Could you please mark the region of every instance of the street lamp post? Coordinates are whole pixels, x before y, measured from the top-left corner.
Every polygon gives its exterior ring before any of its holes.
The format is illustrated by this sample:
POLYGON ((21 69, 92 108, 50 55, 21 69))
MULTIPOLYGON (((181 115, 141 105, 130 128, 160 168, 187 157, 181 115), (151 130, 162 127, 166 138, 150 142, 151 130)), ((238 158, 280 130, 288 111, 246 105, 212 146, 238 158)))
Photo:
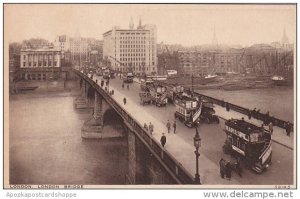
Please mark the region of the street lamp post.
POLYGON ((193 83, 194 77, 192 73, 192 96, 193 98, 194 90, 194 81, 193 83))
POLYGON ((196 169, 195 180, 195 184, 201 184, 200 180, 199 169, 199 155, 200 157, 199 149, 201 146, 201 139, 198 131, 197 124, 197 122, 195 126, 196 132, 194 139, 194 145, 196 149, 195 151, 196 159, 196 169))

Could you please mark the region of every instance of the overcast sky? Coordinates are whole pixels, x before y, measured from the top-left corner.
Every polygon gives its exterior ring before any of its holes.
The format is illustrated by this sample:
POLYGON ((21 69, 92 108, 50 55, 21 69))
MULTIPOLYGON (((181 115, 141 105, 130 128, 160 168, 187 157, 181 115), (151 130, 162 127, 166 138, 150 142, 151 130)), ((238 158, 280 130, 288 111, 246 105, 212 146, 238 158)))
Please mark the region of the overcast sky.
POLYGON ((163 5, 159 4, 137 5, 91 5, 87 4, 67 5, 5 5, 4 12, 5 25, 4 23, 5 37, 6 41, 12 42, 37 37, 44 38, 53 41, 57 35, 65 34, 73 36, 77 29, 82 37, 94 37, 98 39, 102 39, 102 34, 112 28, 112 26, 119 26, 127 29, 132 16, 136 27, 140 16, 143 24, 155 24, 157 27, 157 42, 162 42, 170 44, 195 45, 208 44, 212 42, 214 26, 216 31, 218 42, 224 44, 233 44, 250 45, 256 43, 268 43, 281 40, 284 27, 290 42, 295 42, 296 30, 296 6, 292 5, 197 5, 163 5))

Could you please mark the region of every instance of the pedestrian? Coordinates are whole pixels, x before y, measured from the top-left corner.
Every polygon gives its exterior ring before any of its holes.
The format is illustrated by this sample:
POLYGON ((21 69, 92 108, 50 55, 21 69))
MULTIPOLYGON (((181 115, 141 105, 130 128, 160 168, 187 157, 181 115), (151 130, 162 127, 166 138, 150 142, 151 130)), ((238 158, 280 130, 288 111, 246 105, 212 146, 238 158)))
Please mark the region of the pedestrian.
POLYGON ((228 103, 226 103, 226 110, 229 111, 230 111, 230 108, 228 103))
POLYGON ((252 111, 248 110, 248 119, 251 120, 251 112, 252 111))
POLYGON ((270 115, 269 111, 268 110, 265 116, 268 118, 270 115))
POLYGON ((96 78, 96 83, 97 85, 98 81, 96 78))
POLYGON ((124 89, 124 83, 122 83, 122 89, 124 89))
POLYGON ((123 101, 124 105, 126 105, 126 98, 124 96, 123 101))
POLYGON ((242 173, 241 162, 241 158, 239 157, 237 157, 236 164, 236 166, 235 166, 237 174, 241 177, 242 177, 242 173))
POLYGON ((226 163, 224 159, 222 157, 219 162, 220 170, 220 174, 221 178, 224 178, 225 174, 225 163, 226 163))
POLYGON ((154 127, 152 123, 150 121, 149 127, 149 131, 152 136, 154 128, 154 127))
POLYGON ((144 129, 148 131, 148 127, 146 123, 144 123, 144 129))
POLYGON ((225 174, 228 180, 231 180, 231 174, 232 170, 230 162, 227 162, 225 166, 225 174))
POLYGON ((291 126, 289 122, 287 122, 286 126, 286 130, 287 136, 290 136, 291 128, 291 126))
POLYGON ((261 124, 261 130, 264 131, 264 124, 265 123, 261 124))
POLYGON ((223 108, 224 106, 225 108, 225 102, 223 98, 221 102, 223 108))
POLYGON ((169 119, 166 125, 168 132, 169 133, 170 133, 171 123, 170 125, 169 119))
POLYGON ((273 132, 273 123, 271 121, 269 124, 269 129, 271 136, 273 132))
POLYGON ((166 143, 166 136, 164 134, 163 132, 160 140, 162 146, 164 147, 166 143))
POLYGON ((255 119, 256 117, 256 108, 254 108, 252 112, 252 115, 255 119))
POLYGON ((173 124, 174 134, 176 134, 176 122, 175 120, 173 124))

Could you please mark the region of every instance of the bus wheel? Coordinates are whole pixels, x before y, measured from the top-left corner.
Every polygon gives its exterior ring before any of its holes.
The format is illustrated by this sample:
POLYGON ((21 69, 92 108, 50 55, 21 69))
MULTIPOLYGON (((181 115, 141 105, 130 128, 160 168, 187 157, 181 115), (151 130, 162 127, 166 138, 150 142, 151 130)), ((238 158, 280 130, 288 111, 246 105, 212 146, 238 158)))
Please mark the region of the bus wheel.
POLYGON ((218 117, 217 116, 213 116, 216 123, 219 124, 219 122, 220 122, 218 117))
POLYGON ((210 120, 211 119, 207 118, 205 120, 207 124, 210 124, 210 120))

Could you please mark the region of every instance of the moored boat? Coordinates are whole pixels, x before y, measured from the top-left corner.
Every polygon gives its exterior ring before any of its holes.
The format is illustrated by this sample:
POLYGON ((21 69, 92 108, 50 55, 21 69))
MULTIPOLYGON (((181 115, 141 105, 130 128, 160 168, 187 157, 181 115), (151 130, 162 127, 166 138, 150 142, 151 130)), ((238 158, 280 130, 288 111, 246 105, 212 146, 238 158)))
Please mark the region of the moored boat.
POLYGON ((274 76, 271 78, 274 84, 278 86, 287 86, 289 83, 285 77, 281 76, 274 76))
POLYGON ((146 77, 149 78, 153 80, 158 80, 162 81, 167 80, 167 75, 150 75, 146 77))

